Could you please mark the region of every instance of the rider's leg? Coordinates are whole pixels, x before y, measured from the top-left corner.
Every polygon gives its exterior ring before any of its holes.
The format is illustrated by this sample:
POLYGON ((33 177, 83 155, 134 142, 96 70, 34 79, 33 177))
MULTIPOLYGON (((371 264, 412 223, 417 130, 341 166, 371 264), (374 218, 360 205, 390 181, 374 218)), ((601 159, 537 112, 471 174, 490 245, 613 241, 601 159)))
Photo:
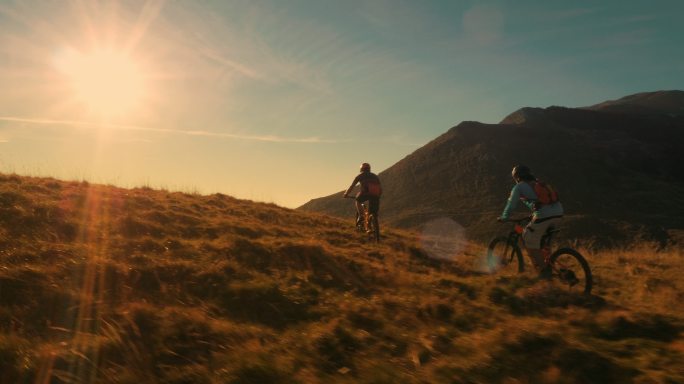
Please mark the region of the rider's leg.
POLYGON ((357 227, 361 223, 363 222, 363 214, 364 216, 363 206, 361 202, 357 200, 355 200, 355 204, 357 211, 357 219, 356 223, 357 227))
POLYGON ((379 215, 380 199, 379 197, 371 197, 368 202, 369 206, 369 211, 373 216, 374 224, 376 231, 377 229, 378 234, 380 233, 379 222, 379 218, 378 220, 379 215))
POLYGON ((378 217, 379 213, 380 203, 380 198, 378 197, 373 197, 369 198, 369 212, 378 217))
POLYGON ((541 271, 545 264, 545 261, 541 249, 541 238, 546 230, 547 224, 546 222, 537 223, 531 222, 526 226, 522 237, 526 252, 536 270, 541 271))
POLYGON ((552 274, 550 266, 546 264, 541 248, 526 248, 527 254, 534 266, 536 271, 538 272, 538 278, 543 279, 550 279, 552 274))
POLYGON ((360 195, 356 197, 355 202, 356 207, 357 211, 357 226, 361 225, 362 226, 365 219, 364 215, 365 215, 363 203, 369 200, 369 196, 360 195))
POLYGON ((544 264, 543 256, 541 250, 541 249, 526 248, 526 250, 527 254, 534 266, 537 271, 539 271, 543 268, 544 264))

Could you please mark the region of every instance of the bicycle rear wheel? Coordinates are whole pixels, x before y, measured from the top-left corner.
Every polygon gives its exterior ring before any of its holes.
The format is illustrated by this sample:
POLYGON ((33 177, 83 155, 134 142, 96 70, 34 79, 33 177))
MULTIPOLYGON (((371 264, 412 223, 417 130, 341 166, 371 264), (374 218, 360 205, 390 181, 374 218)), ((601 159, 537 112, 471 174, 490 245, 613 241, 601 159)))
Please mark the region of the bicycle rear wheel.
POLYGON ((362 217, 361 218, 358 212, 357 212, 355 216, 355 230, 358 232, 363 232, 364 230, 364 221, 362 217))
POLYGON ((553 283, 565 289, 579 293, 590 294, 593 284, 592 274, 588 263, 584 257, 577 251, 571 248, 561 248, 554 252, 550 257, 550 263, 552 270, 552 277, 553 283))
POLYGON ((491 273, 507 270, 507 271, 511 272, 515 271, 515 265, 517 262, 517 272, 520 273, 524 272, 524 263, 521 250, 517 245, 511 244, 510 245, 508 237, 502 236, 492 240, 489 245, 487 251, 487 265, 491 273))
POLYGON ((378 220, 376 215, 370 214, 368 215, 367 232, 370 240, 375 242, 379 242, 380 237, 379 234, 379 225, 378 220))

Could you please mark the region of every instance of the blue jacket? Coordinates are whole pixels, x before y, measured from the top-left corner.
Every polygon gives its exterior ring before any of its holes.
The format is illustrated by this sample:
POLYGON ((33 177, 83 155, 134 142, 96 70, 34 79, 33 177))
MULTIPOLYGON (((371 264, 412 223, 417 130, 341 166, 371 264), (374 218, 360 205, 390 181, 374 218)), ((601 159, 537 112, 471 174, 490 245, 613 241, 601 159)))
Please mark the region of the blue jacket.
POLYGON ((509 219, 511 211, 517 207, 518 201, 522 201, 532 212, 534 219, 540 219, 555 216, 562 216, 564 212, 560 202, 541 206, 539 209, 535 210, 535 203, 537 199, 537 196, 532 186, 527 182, 521 181, 512 188, 508 201, 501 216, 502 219, 509 219))

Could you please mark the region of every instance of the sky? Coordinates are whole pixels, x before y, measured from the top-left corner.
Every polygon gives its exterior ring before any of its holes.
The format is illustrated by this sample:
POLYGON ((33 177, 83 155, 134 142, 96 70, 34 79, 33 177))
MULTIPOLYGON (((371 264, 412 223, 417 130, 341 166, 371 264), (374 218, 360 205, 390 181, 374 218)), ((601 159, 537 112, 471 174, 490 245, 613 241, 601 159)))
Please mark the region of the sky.
POLYGON ((374 171, 381 172, 461 121, 496 123, 520 107, 585 106, 639 92, 684 88, 684 1, 405 1, 401 0, 105 1, 0 1, 0 171, 103 183, 127 187, 144 186, 208 194, 217 192, 294 208, 312 199, 345 189, 357 173, 360 162, 370 162, 374 171))

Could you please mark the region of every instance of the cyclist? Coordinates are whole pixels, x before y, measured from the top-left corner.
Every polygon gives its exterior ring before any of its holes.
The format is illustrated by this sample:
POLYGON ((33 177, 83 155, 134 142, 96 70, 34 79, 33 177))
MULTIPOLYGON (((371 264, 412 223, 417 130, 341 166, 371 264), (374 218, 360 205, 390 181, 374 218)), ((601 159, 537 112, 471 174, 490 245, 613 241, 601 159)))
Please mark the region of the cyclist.
POLYGON ((538 181, 527 166, 521 165, 516 165, 512 170, 512 176, 516 184, 512 189, 509 198, 501 216, 497 219, 500 221, 505 221, 509 219, 510 212, 516 207, 519 200, 523 202, 532 212, 532 219, 525 228, 522 236, 524 246, 530 259, 535 267, 540 273, 540 277, 549 277, 550 271, 544 268, 544 261, 541 250, 541 238, 549 228, 555 227, 559 224, 564 212, 560 201, 556 201, 548 204, 541 204, 535 191, 535 185, 538 181))
POLYGON ((371 172, 371 167, 369 163, 363 163, 360 167, 360 173, 356 176, 348 189, 344 192, 343 196, 344 198, 348 197, 354 187, 360 183, 361 187, 355 198, 355 203, 357 211, 357 216, 356 225, 358 228, 361 224, 363 219, 363 210, 362 203, 369 201, 369 212, 377 217, 379 210, 380 198, 382 191, 379 177, 375 174, 371 172))

